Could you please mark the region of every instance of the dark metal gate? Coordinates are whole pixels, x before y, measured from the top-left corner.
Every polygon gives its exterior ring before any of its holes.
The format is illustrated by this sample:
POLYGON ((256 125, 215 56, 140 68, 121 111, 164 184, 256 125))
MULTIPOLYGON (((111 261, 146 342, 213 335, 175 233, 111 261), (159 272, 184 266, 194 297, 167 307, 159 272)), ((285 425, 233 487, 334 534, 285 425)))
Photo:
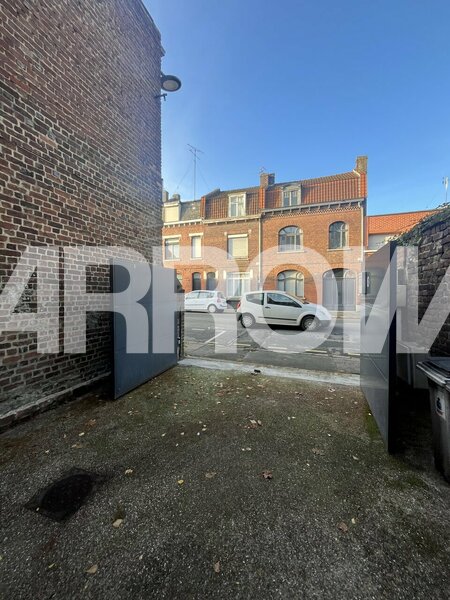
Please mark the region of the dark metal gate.
MULTIPOLYGON (((151 285, 144 297, 137 303, 131 293, 128 297, 126 291, 128 290, 131 278, 130 274, 138 280, 148 279, 148 268, 146 264, 120 260, 120 264, 113 261, 111 265, 111 289, 112 293, 125 292, 119 299, 113 297, 113 349, 114 398, 117 398, 177 364, 177 350, 180 337, 179 327, 180 323, 179 314, 175 312, 172 305, 157 299, 155 279, 163 285, 170 285, 173 279, 173 290, 177 290, 177 280, 175 271, 151 265, 151 285), (136 313, 137 321, 139 308, 137 304, 142 306, 147 316, 148 340, 146 351, 142 353, 127 352, 126 344, 127 338, 127 329, 126 320, 121 311, 130 314, 136 313), (162 353, 154 351, 155 343, 154 334, 159 322, 168 322, 168 319, 173 319, 173 325, 167 333, 174 342, 168 345, 172 350, 162 353)), ((140 313, 140 322, 142 321, 142 313, 140 313)), ((156 334, 161 335, 159 330, 156 334)))
POLYGON ((397 264, 391 261, 395 254, 396 242, 391 242, 366 259, 363 277, 363 290, 364 298, 361 321, 361 354, 360 367, 361 387, 389 452, 394 451, 396 440, 395 396, 396 392, 396 311, 397 277, 397 264), (378 341, 379 348, 375 349, 373 344, 378 341))

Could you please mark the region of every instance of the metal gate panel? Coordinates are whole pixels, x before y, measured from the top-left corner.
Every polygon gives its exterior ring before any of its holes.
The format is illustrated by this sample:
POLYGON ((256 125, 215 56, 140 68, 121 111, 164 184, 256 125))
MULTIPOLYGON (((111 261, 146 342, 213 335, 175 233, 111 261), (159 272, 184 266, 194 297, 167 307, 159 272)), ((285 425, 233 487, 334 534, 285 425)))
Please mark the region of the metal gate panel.
MULTIPOLYGON (((112 319, 113 343, 113 365, 114 399, 119 397, 172 367, 177 364, 177 333, 178 327, 177 316, 172 307, 160 302, 155 303, 155 287, 153 283, 143 298, 137 303, 145 309, 147 314, 148 330, 148 347, 146 353, 127 353, 126 344, 127 331, 125 318, 120 312, 121 307, 130 310, 136 309, 136 300, 130 295, 129 299, 126 295, 119 300, 113 296, 113 315, 112 319), (154 343, 153 338, 154 320, 161 319, 163 310, 170 310, 174 319, 173 338, 173 352, 165 353, 157 353, 153 351, 154 343)), ((148 278, 148 267, 142 263, 128 262, 121 260, 120 264, 112 261, 110 271, 111 290, 113 293, 126 291, 130 282, 130 272, 134 277, 143 278, 148 278)), ((159 269, 165 272, 165 279, 173 274, 173 286, 176 291, 177 281, 175 271, 151 265, 151 281, 153 282, 159 269)))
POLYGON ((390 242, 371 256, 366 258, 363 279, 364 302, 362 307, 361 328, 361 354, 360 367, 361 387, 387 448, 391 452, 395 450, 396 436, 395 409, 396 377, 396 311, 397 265, 390 262, 395 253, 396 242, 390 242), (374 352, 370 347, 371 338, 378 332, 388 330, 381 352, 374 352), (375 306, 375 301, 383 281, 387 273, 389 273, 386 290, 381 302, 375 306), (365 326, 369 316, 374 317, 375 323, 370 330, 365 326))

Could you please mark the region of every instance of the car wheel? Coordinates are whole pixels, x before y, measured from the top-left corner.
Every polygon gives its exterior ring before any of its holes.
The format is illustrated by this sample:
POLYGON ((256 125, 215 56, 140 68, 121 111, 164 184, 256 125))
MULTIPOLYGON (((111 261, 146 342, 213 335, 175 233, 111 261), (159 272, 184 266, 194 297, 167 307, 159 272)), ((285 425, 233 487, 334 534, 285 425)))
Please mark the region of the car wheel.
POLYGON ((208 310, 209 313, 213 313, 217 312, 217 308, 214 304, 210 304, 212 305, 209 305, 207 310, 208 310))
POLYGON ((255 324, 255 320, 253 316, 248 313, 244 313, 241 318, 241 322, 244 328, 250 328, 255 324))
POLYGON ((312 331, 316 330, 318 327, 319 323, 317 319, 313 316, 305 316, 301 322, 301 329, 305 331, 307 330, 312 331))

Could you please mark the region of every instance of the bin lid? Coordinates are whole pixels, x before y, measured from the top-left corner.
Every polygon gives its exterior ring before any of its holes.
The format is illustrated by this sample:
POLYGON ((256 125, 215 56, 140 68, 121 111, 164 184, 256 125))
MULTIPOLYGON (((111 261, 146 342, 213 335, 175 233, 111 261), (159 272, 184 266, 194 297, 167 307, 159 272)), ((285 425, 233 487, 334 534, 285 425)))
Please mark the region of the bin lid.
POLYGON ((434 357, 425 362, 429 364, 434 368, 441 372, 444 376, 450 378, 450 357, 434 357))

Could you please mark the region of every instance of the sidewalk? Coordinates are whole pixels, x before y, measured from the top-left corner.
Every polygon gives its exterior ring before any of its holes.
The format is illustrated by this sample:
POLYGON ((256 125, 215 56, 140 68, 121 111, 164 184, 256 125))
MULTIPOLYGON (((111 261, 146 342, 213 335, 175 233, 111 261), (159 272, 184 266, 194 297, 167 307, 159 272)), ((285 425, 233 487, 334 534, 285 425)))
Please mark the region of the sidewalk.
POLYGON ((286 379, 264 375, 179 366, 114 403, 92 396, 57 408, 17 426, 0 436, 1 557, 0 574, 4 597, 25 599, 64 598, 116 599, 165 598, 296 598, 351 599, 446 598, 450 583, 449 488, 430 465, 387 455, 361 394, 352 386, 286 379), (70 519, 60 524, 23 507, 37 491, 76 466, 106 477, 87 501, 70 519))

